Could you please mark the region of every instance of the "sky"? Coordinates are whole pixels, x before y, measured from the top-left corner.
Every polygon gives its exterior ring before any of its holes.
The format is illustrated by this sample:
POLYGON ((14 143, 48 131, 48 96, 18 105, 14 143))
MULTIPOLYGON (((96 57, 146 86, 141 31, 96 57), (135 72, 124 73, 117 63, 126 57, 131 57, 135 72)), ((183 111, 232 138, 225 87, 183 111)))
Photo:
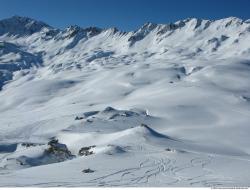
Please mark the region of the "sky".
POLYGON ((116 27, 121 30, 125 31, 129 31, 137 29, 146 22, 161 23, 165 23, 174 22, 183 19, 193 17, 207 19, 217 19, 232 16, 244 19, 250 19, 250 0, 0 0, 0 19, 8 18, 14 15, 30 17, 44 22, 54 27, 62 29, 72 25, 78 25, 82 27, 96 26, 103 28, 116 27))

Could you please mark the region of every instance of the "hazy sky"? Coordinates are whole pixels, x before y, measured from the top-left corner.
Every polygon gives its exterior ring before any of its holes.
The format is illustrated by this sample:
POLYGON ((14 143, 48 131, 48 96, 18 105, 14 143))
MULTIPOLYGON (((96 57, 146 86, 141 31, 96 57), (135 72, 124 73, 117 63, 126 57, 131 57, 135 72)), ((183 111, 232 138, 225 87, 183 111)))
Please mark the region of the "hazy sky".
POLYGON ((134 30, 146 22, 165 23, 172 22, 189 17, 193 17, 209 19, 214 19, 232 16, 239 17, 243 19, 247 19, 250 18, 250 0, 0 0, 0 19, 6 18, 14 15, 25 16, 40 20, 58 28, 64 28, 70 25, 78 25, 83 27, 96 26, 104 28, 117 26, 116 27, 124 31, 134 30))

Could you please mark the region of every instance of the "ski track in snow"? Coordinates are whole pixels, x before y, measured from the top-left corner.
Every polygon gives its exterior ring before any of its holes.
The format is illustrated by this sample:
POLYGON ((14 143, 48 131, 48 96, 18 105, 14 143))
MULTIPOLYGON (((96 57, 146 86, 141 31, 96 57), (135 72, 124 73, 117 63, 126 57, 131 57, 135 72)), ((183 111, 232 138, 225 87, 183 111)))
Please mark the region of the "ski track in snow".
MULTIPOLYGON (((123 169, 106 175, 95 178, 85 182, 75 183, 73 186, 106 186, 104 187, 113 186, 146 186, 151 181, 157 181, 159 176, 163 176, 161 183, 161 186, 178 186, 179 183, 183 185, 183 180, 186 185, 195 186, 203 186, 207 187, 223 185, 234 182, 231 180, 221 179, 215 176, 213 179, 206 179, 206 175, 211 175, 213 174, 210 170, 206 168, 212 161, 211 155, 206 157, 196 157, 192 159, 188 163, 184 165, 182 164, 178 165, 175 159, 163 158, 157 158, 151 157, 141 162, 140 162, 139 166, 130 168, 123 169), (199 175, 188 177, 182 177, 181 173, 184 170, 192 172, 192 168, 197 167, 203 172, 199 175)), ((56 182, 51 183, 41 183, 31 184, 30 186, 38 185, 39 186, 72 186, 72 184, 68 183, 56 182)))
POLYGON ((205 167, 210 164, 212 158, 208 157, 207 159, 197 157, 190 160, 190 163, 183 165, 176 165, 176 160, 172 160, 168 158, 160 158, 162 159, 152 158, 148 159, 140 163, 139 167, 131 168, 126 169, 100 177, 94 179, 85 183, 90 184, 96 186, 142 186, 147 184, 151 180, 157 180, 158 176, 161 175, 165 177, 161 184, 163 186, 167 186, 178 185, 178 183, 184 181, 191 186, 196 185, 211 187, 211 186, 222 185, 229 181, 221 179, 216 178, 212 180, 201 179, 212 173, 205 167), (192 170, 192 168, 198 166, 202 170, 202 174, 192 177, 181 177, 181 170, 192 170), (113 181, 112 178, 117 178, 113 181))

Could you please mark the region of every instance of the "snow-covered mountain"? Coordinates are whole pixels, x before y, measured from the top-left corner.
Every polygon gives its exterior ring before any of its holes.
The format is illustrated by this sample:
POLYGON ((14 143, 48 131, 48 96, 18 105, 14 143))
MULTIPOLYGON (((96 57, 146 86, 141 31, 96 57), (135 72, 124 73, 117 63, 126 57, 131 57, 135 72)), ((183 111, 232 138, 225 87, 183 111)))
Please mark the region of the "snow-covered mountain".
POLYGON ((250 21, 233 17, 217 20, 206 20, 191 18, 168 24, 146 23, 136 31, 124 32, 114 28, 103 29, 96 27, 83 28, 79 26, 71 26, 63 30, 57 29, 42 22, 23 17, 15 16, 0 21, 0 186, 160 186, 249 186, 250 166, 250 142, 249 138, 250 106, 250 21))

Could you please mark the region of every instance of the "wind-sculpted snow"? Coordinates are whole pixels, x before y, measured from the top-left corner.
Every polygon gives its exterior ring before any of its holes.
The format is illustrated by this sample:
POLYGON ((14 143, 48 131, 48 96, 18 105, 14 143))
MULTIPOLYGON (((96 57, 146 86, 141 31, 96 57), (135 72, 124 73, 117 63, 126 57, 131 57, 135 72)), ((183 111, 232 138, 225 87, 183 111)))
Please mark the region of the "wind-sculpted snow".
POLYGON ((122 32, 115 28, 101 29, 96 27, 82 28, 78 26, 71 26, 63 30, 56 29, 42 22, 28 18, 17 16, 0 21, 0 180, 0 186, 35 186, 48 187, 63 186, 67 187, 98 186, 161 186, 165 187, 174 186, 224 187, 249 186, 250 166, 250 143, 249 139, 250 105, 250 44, 250 21, 232 17, 218 20, 206 20, 191 18, 167 24, 146 23, 134 32, 122 32))

